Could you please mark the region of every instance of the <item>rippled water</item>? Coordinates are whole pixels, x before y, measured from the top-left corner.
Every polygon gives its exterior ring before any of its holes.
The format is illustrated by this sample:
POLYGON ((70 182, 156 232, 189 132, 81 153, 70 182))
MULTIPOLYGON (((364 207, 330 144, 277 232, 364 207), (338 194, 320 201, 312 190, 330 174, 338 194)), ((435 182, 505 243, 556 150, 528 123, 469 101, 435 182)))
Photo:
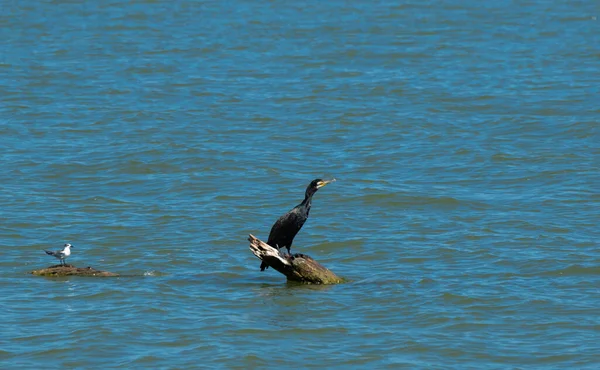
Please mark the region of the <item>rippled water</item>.
POLYGON ((475 1, 287 2, 154 2, 79 2, 57 1, 4 2, 0 16, 3 47, 0 56, 0 238, 3 253, 0 262, 0 364, 2 368, 209 368, 289 367, 294 368, 597 368, 600 364, 600 275, 598 166, 600 162, 600 26, 596 2, 538 1, 480 3, 475 1), (351 282, 335 286, 291 285, 271 269, 263 273, 248 248, 247 233, 266 238, 274 219, 301 201, 305 186, 317 176, 339 180, 316 193, 310 219, 295 240, 295 250, 312 256, 351 282), (76 245, 69 262, 128 275, 112 279, 32 277, 27 272, 56 263, 40 250, 59 247, 67 241, 76 245))

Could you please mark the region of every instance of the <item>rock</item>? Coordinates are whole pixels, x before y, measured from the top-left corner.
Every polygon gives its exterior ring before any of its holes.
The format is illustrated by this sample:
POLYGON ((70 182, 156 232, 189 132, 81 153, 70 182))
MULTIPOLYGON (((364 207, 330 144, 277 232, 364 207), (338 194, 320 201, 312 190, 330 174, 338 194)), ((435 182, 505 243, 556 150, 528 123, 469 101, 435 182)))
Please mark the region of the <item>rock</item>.
POLYGON ((120 275, 115 273, 104 271, 100 271, 90 267, 82 268, 78 268, 72 265, 59 265, 51 266, 47 268, 32 271, 31 274, 38 276, 58 277, 63 276, 86 276, 109 277, 115 277, 120 275))

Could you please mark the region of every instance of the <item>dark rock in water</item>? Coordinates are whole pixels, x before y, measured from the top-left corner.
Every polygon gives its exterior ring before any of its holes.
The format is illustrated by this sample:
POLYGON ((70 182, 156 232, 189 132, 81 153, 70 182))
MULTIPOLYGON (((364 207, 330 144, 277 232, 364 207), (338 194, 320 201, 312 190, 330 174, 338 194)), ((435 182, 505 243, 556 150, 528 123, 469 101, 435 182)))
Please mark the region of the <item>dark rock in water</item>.
POLYGON ((115 277, 120 275, 110 272, 97 270, 90 267, 82 268, 78 268, 72 265, 66 264, 68 265, 55 265, 44 269, 36 270, 32 271, 31 274, 38 276, 60 277, 61 276, 86 276, 109 277, 115 277))

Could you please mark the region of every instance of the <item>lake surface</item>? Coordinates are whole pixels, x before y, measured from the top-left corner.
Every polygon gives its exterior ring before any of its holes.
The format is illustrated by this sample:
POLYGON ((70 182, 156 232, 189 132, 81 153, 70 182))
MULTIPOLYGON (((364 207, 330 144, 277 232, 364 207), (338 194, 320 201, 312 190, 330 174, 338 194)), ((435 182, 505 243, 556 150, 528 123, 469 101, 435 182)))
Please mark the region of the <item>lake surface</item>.
POLYGON ((370 2, 324 1, 290 2, 84 1, 4 1, 0 15, 2 50, 0 54, 0 308, 0 368, 356 368, 513 369, 518 368, 595 369, 600 366, 600 125, 600 9, 596 2, 540 1, 388 1, 370 2), (262 272, 246 241, 249 232, 265 240, 274 221, 302 200, 307 184, 315 178, 338 178, 315 195, 309 220, 294 241, 293 251, 307 253, 350 282, 334 286, 308 286, 288 283, 273 269, 262 272), (40 278, 27 272, 57 263, 40 250, 60 248, 67 241, 75 246, 68 263, 122 273, 120 278, 40 278))

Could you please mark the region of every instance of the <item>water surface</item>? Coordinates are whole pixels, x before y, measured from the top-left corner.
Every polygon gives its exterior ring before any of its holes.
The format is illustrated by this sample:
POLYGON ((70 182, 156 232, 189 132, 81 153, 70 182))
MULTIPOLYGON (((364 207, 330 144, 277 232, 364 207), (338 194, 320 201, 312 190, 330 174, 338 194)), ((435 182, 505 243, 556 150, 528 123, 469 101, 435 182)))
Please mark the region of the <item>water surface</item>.
POLYGON ((0 57, 0 240, 3 252, 0 261, 0 363, 2 368, 263 368, 590 368, 600 367, 600 299, 599 196, 600 32, 595 2, 382 1, 378 2, 206 2, 194 1, 76 2, 58 0, 7 2, 0 13, 0 31, 4 47, 0 57), (316 193, 309 220, 295 240, 294 251, 309 254, 351 282, 342 285, 322 287, 289 284, 272 269, 262 273, 245 240, 249 232, 265 239, 275 219, 301 201, 306 185, 317 176, 339 180, 316 193), (31 277, 26 272, 55 263, 40 250, 59 247, 67 241, 75 245, 70 263, 132 275, 113 279, 31 277))

